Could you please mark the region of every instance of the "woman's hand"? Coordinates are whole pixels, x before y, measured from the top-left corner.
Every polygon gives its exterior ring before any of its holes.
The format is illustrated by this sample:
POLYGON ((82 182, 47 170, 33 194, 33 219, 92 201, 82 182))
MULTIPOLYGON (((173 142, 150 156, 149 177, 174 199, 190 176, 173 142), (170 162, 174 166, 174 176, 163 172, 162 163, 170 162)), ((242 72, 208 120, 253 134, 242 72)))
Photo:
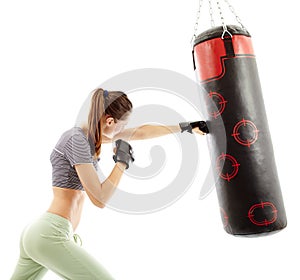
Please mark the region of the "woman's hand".
POLYGON ((205 135, 208 134, 202 131, 197 127, 191 130, 193 131, 193 132, 201 135, 205 135))
POLYGON ((115 156, 114 154, 113 158, 116 163, 119 162, 120 162, 126 165, 126 169, 128 169, 130 164, 134 161, 133 151, 131 145, 127 142, 121 139, 118 139, 115 143, 116 146, 114 150, 115 156))

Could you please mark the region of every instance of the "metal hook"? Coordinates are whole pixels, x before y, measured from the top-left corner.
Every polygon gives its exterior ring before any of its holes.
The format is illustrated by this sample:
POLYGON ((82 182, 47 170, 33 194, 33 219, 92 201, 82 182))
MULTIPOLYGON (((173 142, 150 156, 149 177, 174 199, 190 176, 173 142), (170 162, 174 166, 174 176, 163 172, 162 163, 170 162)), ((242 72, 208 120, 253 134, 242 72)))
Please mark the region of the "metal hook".
POLYGON ((223 40, 225 36, 225 35, 227 32, 232 39, 233 36, 232 35, 228 30, 226 26, 223 26, 224 30, 221 37, 222 39, 223 40))

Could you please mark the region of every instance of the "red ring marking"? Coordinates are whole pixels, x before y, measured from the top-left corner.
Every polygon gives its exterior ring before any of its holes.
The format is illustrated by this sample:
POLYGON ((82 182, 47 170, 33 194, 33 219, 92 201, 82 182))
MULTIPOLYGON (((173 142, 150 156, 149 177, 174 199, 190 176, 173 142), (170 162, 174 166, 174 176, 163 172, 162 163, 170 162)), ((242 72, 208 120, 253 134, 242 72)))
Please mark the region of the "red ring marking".
POLYGON ((229 182, 235 177, 237 176, 239 169, 240 164, 237 161, 233 156, 227 154, 221 153, 223 154, 218 157, 216 167, 219 172, 219 176, 223 179, 228 181, 229 182), (230 174, 226 173, 227 174, 222 173, 221 167, 220 164, 221 161, 224 161, 227 160, 231 161, 233 169, 233 170, 230 174))
POLYGON ((248 213, 248 217, 252 223, 258 226, 267 226, 273 223, 277 220, 277 212, 278 212, 274 204, 270 202, 261 202, 261 203, 253 205, 249 210, 248 213), (254 213, 256 209, 263 209, 267 207, 270 207, 272 211, 273 215, 272 219, 269 220, 265 219, 261 221, 256 220, 255 217, 255 213, 254 213))
POLYGON ((250 148, 250 146, 254 144, 257 140, 259 131, 254 123, 248 120, 245 120, 243 117, 243 120, 237 123, 234 128, 233 133, 232 135, 237 142, 242 145, 250 148), (247 139, 245 140, 240 137, 239 129, 243 126, 245 127, 246 125, 250 126, 253 129, 254 135, 255 136, 250 139, 247 139))
POLYGON ((227 214, 224 209, 220 207, 221 215, 222 215, 222 219, 224 227, 227 227, 229 223, 229 218, 227 214))
POLYGON ((216 119, 223 113, 226 107, 226 103, 229 102, 225 100, 225 99, 220 93, 211 91, 208 95, 208 99, 209 98, 213 100, 214 97, 215 98, 219 100, 218 102, 213 102, 216 103, 220 106, 217 111, 210 112, 209 114, 216 119))

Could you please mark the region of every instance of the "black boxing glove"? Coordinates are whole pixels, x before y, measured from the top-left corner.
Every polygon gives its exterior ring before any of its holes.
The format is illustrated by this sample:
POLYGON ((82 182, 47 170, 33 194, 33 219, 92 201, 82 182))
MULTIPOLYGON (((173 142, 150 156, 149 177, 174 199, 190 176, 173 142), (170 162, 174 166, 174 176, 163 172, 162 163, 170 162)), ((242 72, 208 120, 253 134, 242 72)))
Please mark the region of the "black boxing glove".
POLYGON ((202 121, 199 121, 195 122, 183 122, 179 123, 179 125, 181 129, 181 133, 185 131, 192 133, 192 129, 197 127, 203 132, 207 134, 209 133, 209 131, 206 122, 202 121))
POLYGON ((116 162, 121 162, 125 164, 126 164, 126 169, 130 168, 129 167, 129 164, 134 161, 133 151, 131 145, 125 141, 120 139, 119 138, 116 142, 115 140, 116 150, 114 157, 113 155, 113 160, 116 162))

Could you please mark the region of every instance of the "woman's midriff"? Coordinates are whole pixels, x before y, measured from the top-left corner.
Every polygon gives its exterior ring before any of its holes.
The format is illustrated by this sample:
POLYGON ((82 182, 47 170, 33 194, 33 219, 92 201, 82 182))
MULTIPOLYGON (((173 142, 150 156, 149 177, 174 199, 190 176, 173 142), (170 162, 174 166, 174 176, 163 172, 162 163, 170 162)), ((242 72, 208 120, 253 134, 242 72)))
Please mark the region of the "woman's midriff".
POLYGON ((57 187, 53 186, 53 192, 54 196, 51 205, 47 211, 51 213, 59 215, 69 220, 72 225, 74 230, 76 229, 80 221, 81 214, 85 196, 84 192, 80 190, 75 190, 57 187))

